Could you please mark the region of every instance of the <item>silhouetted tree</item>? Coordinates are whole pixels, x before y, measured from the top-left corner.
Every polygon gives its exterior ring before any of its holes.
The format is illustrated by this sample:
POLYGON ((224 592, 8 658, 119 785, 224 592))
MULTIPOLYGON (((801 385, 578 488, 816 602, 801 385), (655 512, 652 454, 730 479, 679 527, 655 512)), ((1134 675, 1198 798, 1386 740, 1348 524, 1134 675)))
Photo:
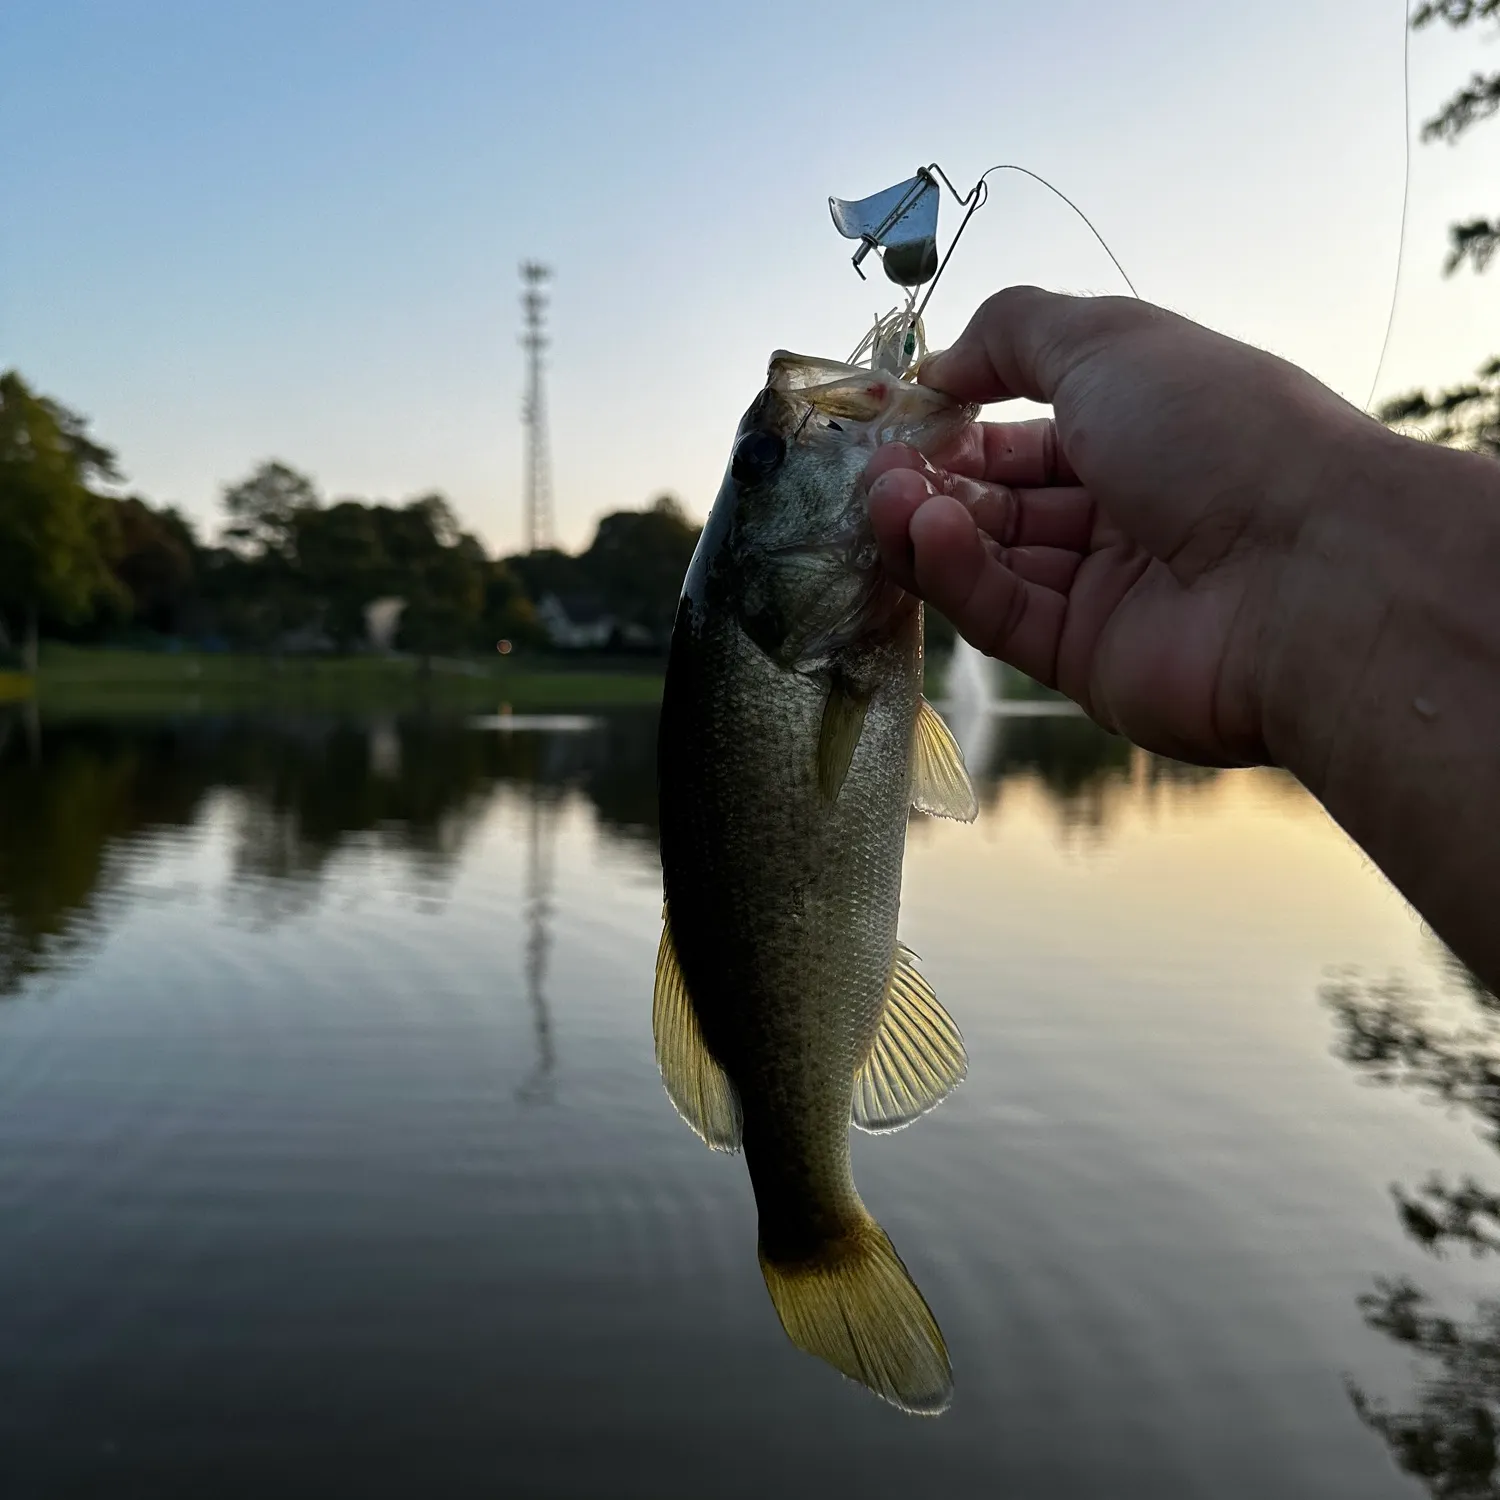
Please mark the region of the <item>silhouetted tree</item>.
POLYGON ((684 577, 701 529, 691 523, 679 503, 670 495, 661 495, 644 511, 622 511, 601 518, 591 545, 582 560, 588 579, 616 620, 645 629, 662 642, 669 637, 684 577))
POLYGON ((149 629, 170 634, 182 629, 183 617, 194 599, 199 547, 190 521, 173 508, 157 510, 136 496, 129 496, 115 503, 116 542, 113 562, 114 574, 123 587, 130 616, 149 629))
POLYGON ((541 602, 551 593, 567 604, 581 603, 613 618, 618 627, 633 627, 663 648, 669 637, 683 580, 701 529, 691 522, 674 496, 661 495, 644 511, 617 511, 601 518, 588 550, 575 556, 550 548, 505 559, 534 601, 541 602))
MULTIPOLYGON (((1500 357, 1483 363, 1473 381, 1433 394, 1412 391, 1387 401, 1377 413, 1383 422, 1416 427, 1438 442, 1500 456, 1500 357)), ((1468 130, 1500 111, 1500 71, 1474 74, 1423 127, 1423 140, 1456 143, 1468 130)), ((1485 272, 1500 245, 1500 219, 1477 218, 1450 226, 1450 248, 1443 272, 1449 276, 1466 263, 1476 272, 1485 272)), ((1456 29, 1500 19, 1500 0, 1424 0, 1412 14, 1411 26, 1416 30, 1439 20, 1456 29)))
POLYGON ((313 480, 283 463, 274 460, 261 463, 248 478, 224 488, 222 502, 230 521, 224 534, 239 550, 252 557, 290 553, 297 520, 303 513, 319 508, 321 500, 313 480))
POLYGON ((485 575, 480 630, 485 642, 494 643, 506 640, 519 645, 545 645, 545 636, 539 624, 535 606, 516 570, 506 561, 489 562, 485 575))

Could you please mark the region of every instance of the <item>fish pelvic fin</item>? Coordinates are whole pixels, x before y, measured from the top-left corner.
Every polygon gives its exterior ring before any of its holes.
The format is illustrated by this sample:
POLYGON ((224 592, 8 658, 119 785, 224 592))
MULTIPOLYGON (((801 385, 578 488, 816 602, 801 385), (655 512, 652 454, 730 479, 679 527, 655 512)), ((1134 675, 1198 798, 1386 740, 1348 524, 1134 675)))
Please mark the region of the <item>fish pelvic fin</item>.
POLYGON ((978 811, 977 799, 959 747, 948 727, 930 703, 922 699, 914 727, 912 783, 912 806, 920 811, 965 822, 973 821, 978 811))
POLYGON ((711 1149, 732 1152, 741 1148, 742 1116, 739 1098, 731 1080, 709 1051, 678 961, 668 912, 664 906, 663 929, 657 959, 653 1009, 653 1027, 656 1056, 666 1092, 680 1115, 711 1149))
POLYGON ((818 778, 820 791, 828 802, 836 801, 849 769, 862 732, 870 701, 868 695, 858 695, 836 676, 831 685, 822 720, 818 746, 818 778))
POLYGON ((967 1057, 961 1033, 914 962, 915 955, 898 943, 880 1026, 868 1057, 855 1075, 852 1122, 867 1133, 884 1133, 899 1130, 938 1105, 967 1075, 967 1057))
POLYGON ((802 1350, 819 1358, 908 1414, 936 1416, 950 1405, 953 1373, 940 1327, 884 1231, 867 1214, 846 1234, 825 1244, 813 1256, 795 1261, 775 1261, 760 1250, 760 1263, 767 1288, 787 1336, 802 1350))

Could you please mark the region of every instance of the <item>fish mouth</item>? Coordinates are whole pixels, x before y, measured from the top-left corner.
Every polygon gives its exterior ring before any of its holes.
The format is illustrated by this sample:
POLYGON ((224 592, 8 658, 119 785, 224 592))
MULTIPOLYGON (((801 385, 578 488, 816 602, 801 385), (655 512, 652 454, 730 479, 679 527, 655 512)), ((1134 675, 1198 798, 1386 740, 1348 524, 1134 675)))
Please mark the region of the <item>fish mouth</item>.
POLYGON ((747 429, 763 403, 792 425, 781 434, 790 439, 813 423, 817 431, 850 432, 850 437, 873 446, 897 439, 923 451, 942 445, 977 415, 978 407, 960 404, 942 393, 879 371, 779 349, 770 358, 765 389, 745 420, 747 429))

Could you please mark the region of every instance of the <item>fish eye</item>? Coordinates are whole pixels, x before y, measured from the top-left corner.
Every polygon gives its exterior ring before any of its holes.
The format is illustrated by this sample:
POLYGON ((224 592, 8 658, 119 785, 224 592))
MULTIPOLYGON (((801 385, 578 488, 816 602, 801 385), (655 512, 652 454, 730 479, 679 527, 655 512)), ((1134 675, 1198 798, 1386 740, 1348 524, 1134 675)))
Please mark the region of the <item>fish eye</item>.
POLYGON ((771 477, 783 462, 786 451, 785 441, 774 433, 764 430, 751 430, 740 439, 733 450, 731 472, 734 479, 742 485, 751 485, 763 482, 771 477))

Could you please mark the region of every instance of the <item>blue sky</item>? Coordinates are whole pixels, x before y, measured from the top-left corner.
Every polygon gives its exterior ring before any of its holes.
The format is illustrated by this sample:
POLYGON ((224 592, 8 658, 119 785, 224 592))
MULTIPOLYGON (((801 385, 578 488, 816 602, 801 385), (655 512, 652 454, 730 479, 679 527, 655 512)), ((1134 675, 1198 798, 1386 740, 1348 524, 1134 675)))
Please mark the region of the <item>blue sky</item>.
MULTIPOLYGON (((995 161, 1017 161, 1047 176, 1085 207, 1146 296, 1302 362, 1360 404, 1368 393, 1389 305, 1402 186, 1401 0, 1263 0, 1255 6, 1056 0, 1018 4, 513 5, 382 0, 239 4, 7 0, 0 20, 0 361, 90 416, 140 492, 212 522, 220 488, 271 455, 308 470, 327 493, 396 499, 438 487, 494 548, 518 545, 521 471, 518 261, 539 256, 556 266, 550 396, 560 539, 581 546, 598 515, 672 489, 700 516, 715 493, 732 431, 778 345, 842 358, 890 297, 854 277, 823 200, 872 192, 934 159, 965 185, 995 161)), ((1500 275, 1440 277, 1447 221, 1499 208, 1500 122, 1455 147, 1416 146, 1404 280, 1382 392, 1462 377, 1500 345, 1500 275)), ((1018 280, 1070 290, 1119 290, 1115 273, 1084 227, 1042 189, 1012 175, 998 178, 932 305, 929 333, 944 343, 988 290, 1018 280)), ((1495 67, 1500 45, 1432 29, 1412 38, 1413 128, 1476 67, 1495 67)))

